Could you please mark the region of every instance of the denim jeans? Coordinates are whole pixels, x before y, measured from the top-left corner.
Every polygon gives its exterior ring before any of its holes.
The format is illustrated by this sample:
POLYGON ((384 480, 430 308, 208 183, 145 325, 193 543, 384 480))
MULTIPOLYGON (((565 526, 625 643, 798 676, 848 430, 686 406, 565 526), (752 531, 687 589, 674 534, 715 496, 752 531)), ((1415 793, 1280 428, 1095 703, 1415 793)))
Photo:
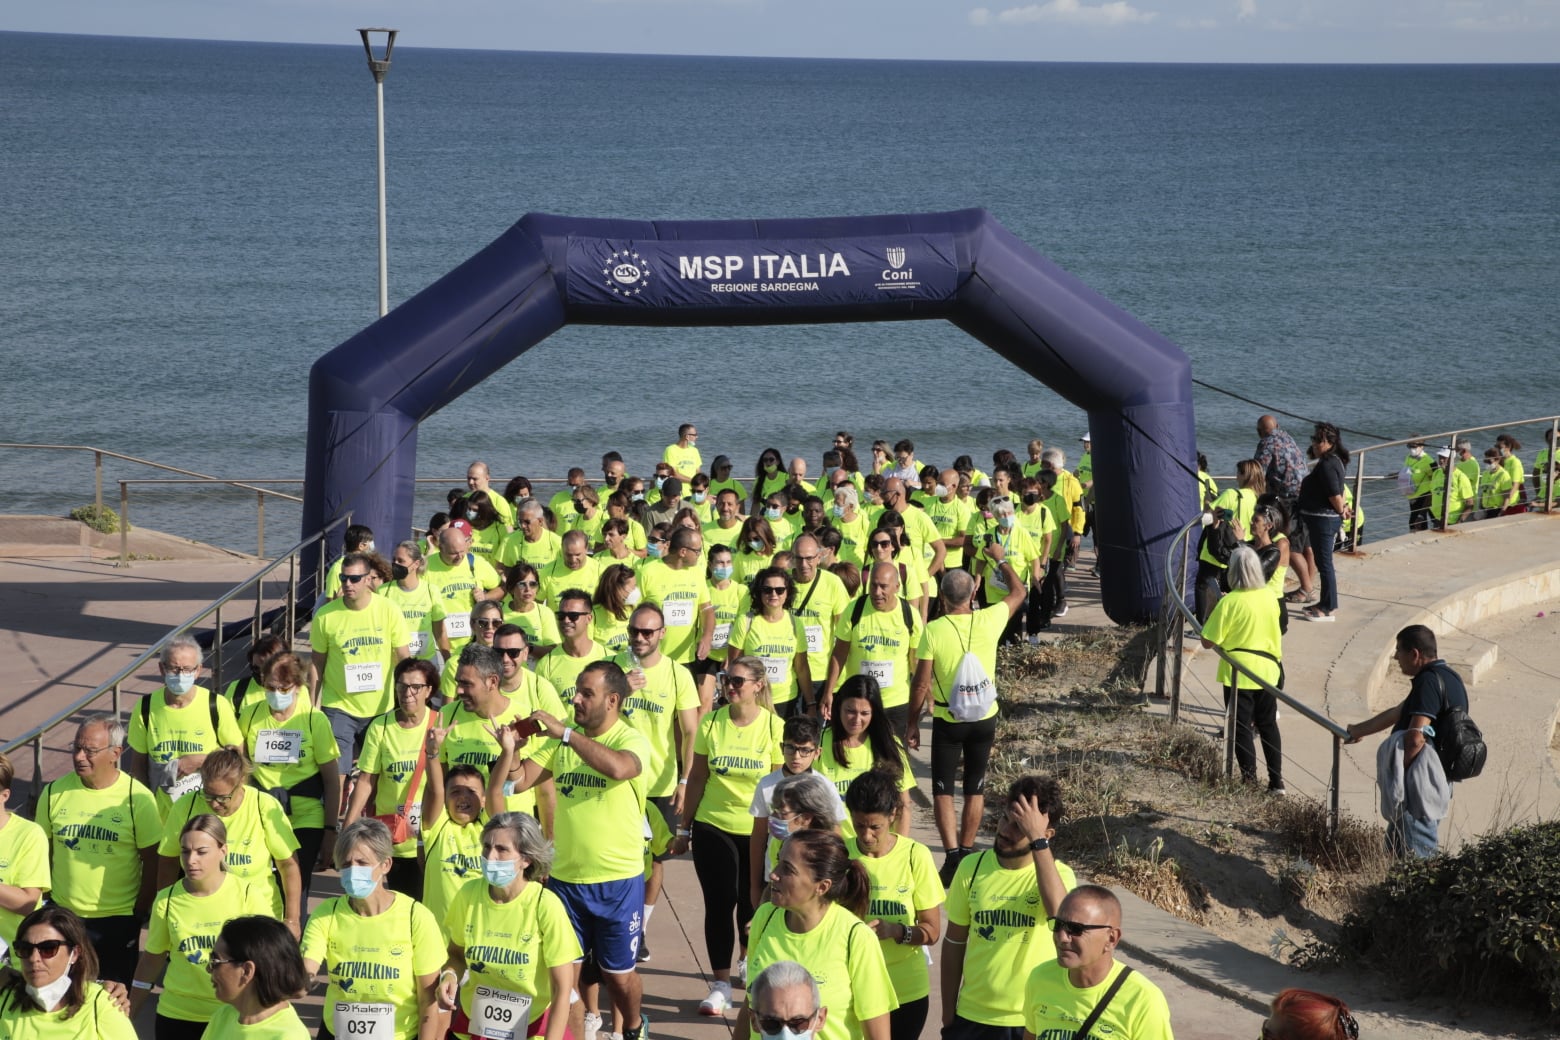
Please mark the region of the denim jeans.
POLYGON ((1302 517, 1315 561, 1319 590, 1317 609, 1327 613, 1335 612, 1338 606, 1336 577, 1333 559, 1333 553, 1336 537, 1341 528, 1342 518, 1337 514, 1320 514, 1304 513, 1302 517))
POLYGON ((1386 840, 1388 851, 1396 857, 1423 859, 1432 857, 1439 851, 1438 840, 1439 821, 1415 819, 1405 808, 1400 808, 1397 820, 1389 823, 1386 840))

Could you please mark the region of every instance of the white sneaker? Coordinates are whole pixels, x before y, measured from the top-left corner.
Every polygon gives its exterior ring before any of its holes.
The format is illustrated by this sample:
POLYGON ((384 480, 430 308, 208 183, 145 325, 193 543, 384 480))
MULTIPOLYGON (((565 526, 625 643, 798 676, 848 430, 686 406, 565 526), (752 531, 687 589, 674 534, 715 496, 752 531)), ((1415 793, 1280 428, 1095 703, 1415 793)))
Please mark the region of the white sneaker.
POLYGON ((699 1015, 713 1017, 722 1017, 732 1004, 732 994, 730 982, 715 981, 707 997, 699 1004, 699 1015))
POLYGON ((586 1012, 583 1017, 583 1029, 585 1040, 600 1040, 600 1029, 602 1022, 601 1016, 594 1012, 586 1012))
POLYGON ((742 985, 746 988, 748 961, 746 957, 742 957, 737 963, 732 975, 741 981, 742 985))

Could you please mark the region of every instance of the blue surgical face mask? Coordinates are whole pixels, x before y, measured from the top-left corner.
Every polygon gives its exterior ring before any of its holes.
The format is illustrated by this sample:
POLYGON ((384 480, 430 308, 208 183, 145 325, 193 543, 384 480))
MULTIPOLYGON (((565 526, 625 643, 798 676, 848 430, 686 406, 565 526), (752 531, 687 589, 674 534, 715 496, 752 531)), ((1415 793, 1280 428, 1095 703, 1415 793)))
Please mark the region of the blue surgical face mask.
POLYGON ((182 696, 188 693, 194 688, 196 676, 194 674, 169 672, 164 677, 164 683, 168 691, 176 696, 182 696))
POLYGON ((478 517, 478 511, 475 509, 468 509, 465 514, 467 519, 474 522, 478 517))
POLYGON ((696 504, 703 504, 707 498, 707 492, 703 491, 694 491, 692 494, 692 501, 696 504))
POLYGON ((379 882, 373 876, 373 867, 365 865, 352 865, 341 871, 340 880, 343 891, 350 898, 365 899, 378 888, 379 882))
POLYGON ((789 820, 770 815, 768 819, 768 827, 771 837, 778 841, 784 841, 789 835, 790 831, 789 820))
POLYGON ((780 519, 782 515, 782 510, 771 507, 766 507, 764 513, 765 518, 771 521, 780 519))
POLYGON ((659 543, 652 542, 647 545, 647 558, 654 559, 659 559, 662 555, 662 549, 659 543))
POLYGON ((654 478, 655 487, 659 490, 663 488, 667 478, 660 476, 654 478))
POLYGON ((713 566, 711 572, 716 581, 724 581, 731 578, 733 571, 733 567, 729 565, 724 566, 713 566))
POLYGON ((643 492, 635 492, 631 497, 631 501, 637 502, 641 502, 645 500, 645 496, 643 492))
POLYGON ((1013 527, 1015 523, 1015 516, 1012 514, 1004 514, 997 517, 997 521, 1000 527, 1004 529, 1009 529, 1013 527))
POLYGON ((518 875, 518 860, 500 860, 488 858, 483 858, 483 875, 488 884, 497 887, 505 887, 515 880, 518 875))
POLYGON ((748 547, 755 552, 761 552, 764 548, 764 542, 760 539, 753 539, 748 542, 748 547))
POLYGON ((265 692, 266 701, 269 708, 275 711, 284 711, 291 707, 297 697, 294 690, 268 689, 265 692))
POLYGON ((837 504, 831 507, 831 514, 837 518, 843 518, 845 515, 845 507, 837 504))

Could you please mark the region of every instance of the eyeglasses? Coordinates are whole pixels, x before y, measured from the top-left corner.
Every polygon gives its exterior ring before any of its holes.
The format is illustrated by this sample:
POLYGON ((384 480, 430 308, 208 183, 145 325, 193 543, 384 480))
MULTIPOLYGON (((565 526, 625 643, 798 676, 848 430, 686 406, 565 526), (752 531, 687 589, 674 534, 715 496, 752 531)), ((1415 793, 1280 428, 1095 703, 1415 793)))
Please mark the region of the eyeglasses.
POLYGON ((571 611, 559 610, 555 613, 559 620, 572 622, 592 616, 590 611, 571 611))
POLYGON ((762 1033, 769 1035, 778 1035, 783 1027, 788 1029, 793 1033, 798 1034, 807 1032, 812 1023, 817 1018, 817 1010, 808 1015, 789 1019, 758 1015, 755 1019, 762 1033))
POLYGON ((68 749, 69 753, 73 755, 79 753, 84 755, 90 759, 99 753, 109 749, 108 745, 96 748, 88 747, 76 744, 71 744, 68 749))
POLYGON ((222 958, 214 955, 207 959, 207 967, 208 973, 212 972, 217 966, 234 964, 239 962, 232 958, 222 958))
POLYGON ((1048 928, 1054 932, 1065 931, 1067 935, 1073 938, 1078 938, 1090 931, 1111 928, 1110 924, 1089 924, 1053 917, 1047 917, 1048 928))
POLYGON ((395 684, 394 689, 397 694, 412 693, 416 693, 433 689, 431 684, 423 683, 411 683, 399 682, 395 684))
POLYGON ((502 647, 496 648, 500 653, 512 660, 518 660, 521 656, 527 652, 528 647, 522 646, 520 647, 502 647))
POLYGON ((203 796, 208 803, 213 806, 229 804, 237 795, 237 789, 225 795, 214 794, 208 791, 203 791, 203 796))
POLYGON ((24 960, 37 953, 47 960, 56 956, 62 948, 74 948, 74 944, 66 940, 46 940, 34 943, 23 940, 15 942, 13 947, 19 958, 24 960))
POLYGON ((805 756, 816 754, 819 749, 816 745, 805 745, 786 742, 781 744, 781 748, 784 753, 805 756))
POLYGON ((496 629, 502 625, 502 619, 485 618, 479 619, 473 621, 474 626, 483 629, 496 629))
POLYGON ((805 556, 797 554, 793 554, 793 559, 799 563, 815 563, 822 557, 818 554, 805 556))
POLYGON ((368 576, 366 572, 358 574, 350 574, 342 573, 339 578, 343 584, 354 584, 365 579, 368 576))
POLYGON ((628 634, 635 637, 648 638, 661 631, 661 627, 644 628, 629 626, 627 629, 628 634))
POLYGON ((761 588, 761 593, 765 595, 785 595, 788 591, 787 586, 765 586, 761 588))
POLYGON ((536 580, 526 580, 515 583, 515 588, 527 588, 534 589, 539 587, 539 582, 536 580))

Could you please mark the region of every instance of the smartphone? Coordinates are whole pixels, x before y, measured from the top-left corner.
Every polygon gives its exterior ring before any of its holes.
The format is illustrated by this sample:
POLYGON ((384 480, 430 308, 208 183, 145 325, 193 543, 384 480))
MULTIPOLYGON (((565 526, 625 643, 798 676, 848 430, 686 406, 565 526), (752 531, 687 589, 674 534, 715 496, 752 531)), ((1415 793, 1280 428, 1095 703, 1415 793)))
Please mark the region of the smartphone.
POLYGON ((539 721, 531 718, 521 718, 511 723, 512 728, 518 737, 524 738, 538 734, 543 730, 539 721))

